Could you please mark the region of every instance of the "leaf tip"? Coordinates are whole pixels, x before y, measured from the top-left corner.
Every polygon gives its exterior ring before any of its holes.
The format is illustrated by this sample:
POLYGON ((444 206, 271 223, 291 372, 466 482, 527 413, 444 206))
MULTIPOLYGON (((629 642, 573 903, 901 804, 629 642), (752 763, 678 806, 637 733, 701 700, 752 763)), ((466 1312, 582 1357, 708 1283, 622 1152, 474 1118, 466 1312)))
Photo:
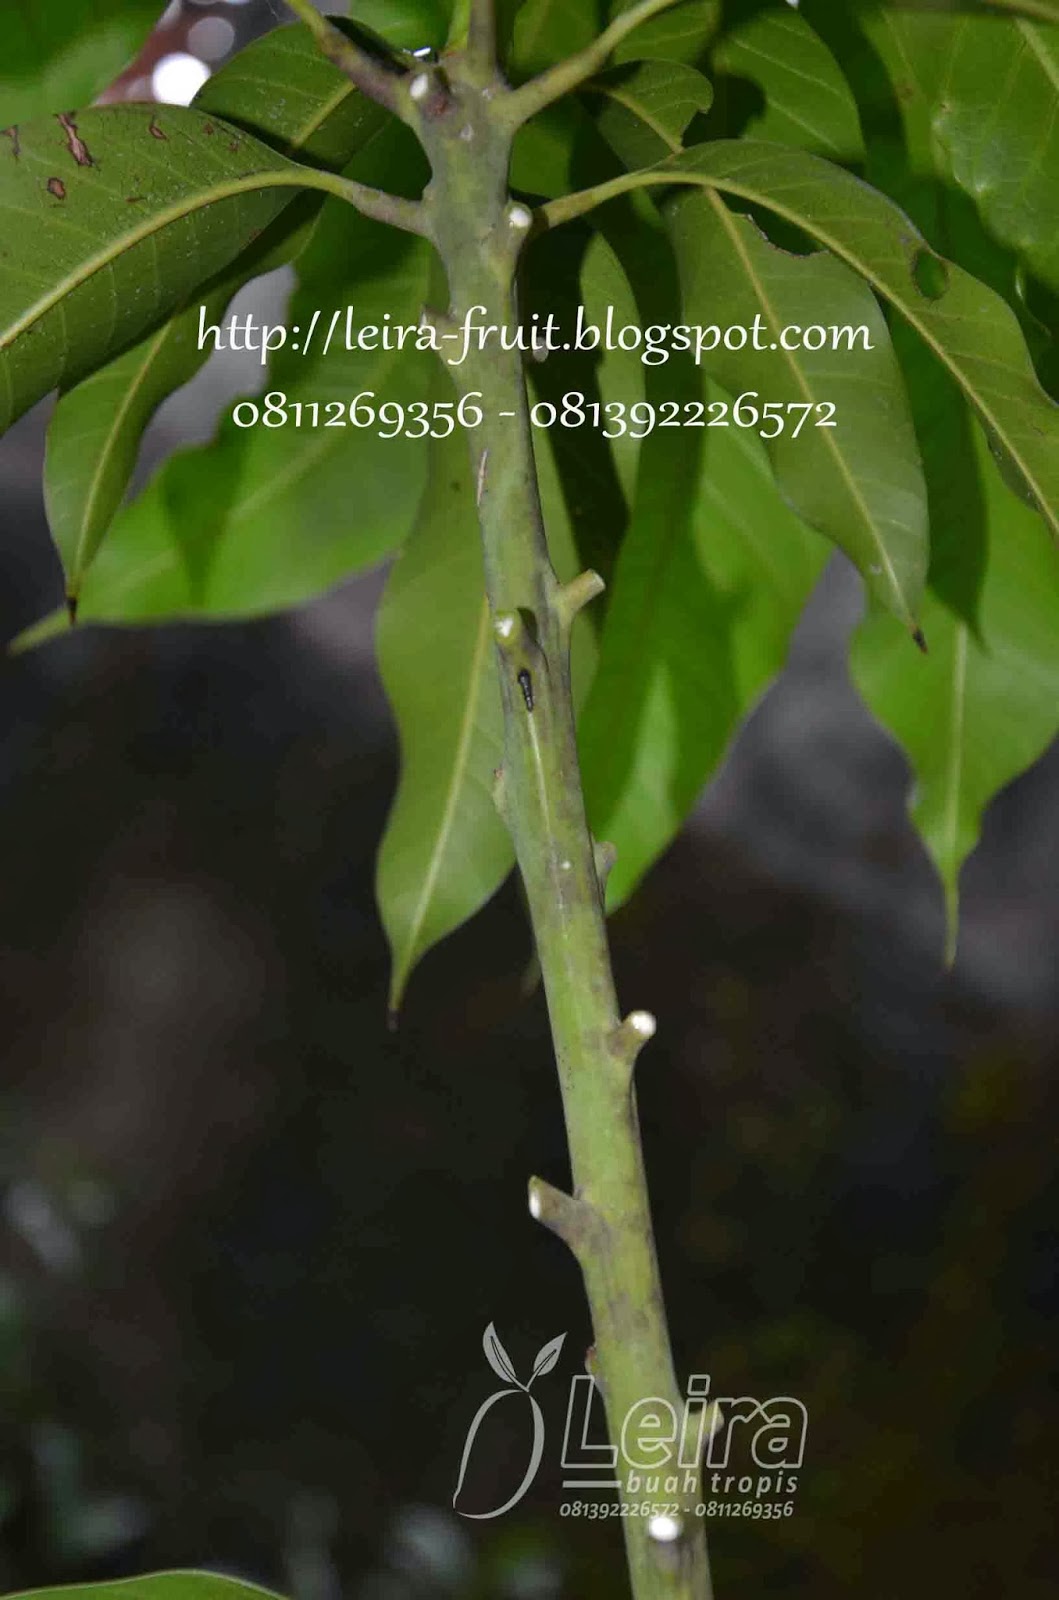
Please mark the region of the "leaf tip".
POLYGON ((918 627, 914 627, 912 631, 912 640, 923 655, 928 655, 929 651, 927 641, 922 629, 918 627))

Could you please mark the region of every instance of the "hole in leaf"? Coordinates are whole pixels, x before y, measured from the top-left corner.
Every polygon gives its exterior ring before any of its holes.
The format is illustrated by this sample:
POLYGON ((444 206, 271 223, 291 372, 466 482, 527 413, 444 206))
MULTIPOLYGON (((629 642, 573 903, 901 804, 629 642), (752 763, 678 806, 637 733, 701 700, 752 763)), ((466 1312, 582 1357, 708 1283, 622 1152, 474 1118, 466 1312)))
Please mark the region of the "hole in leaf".
POLYGON ((941 298, 948 286, 948 276, 946 263, 928 249, 924 248, 917 251, 912 267, 913 278, 921 294, 928 300, 935 301, 941 298))

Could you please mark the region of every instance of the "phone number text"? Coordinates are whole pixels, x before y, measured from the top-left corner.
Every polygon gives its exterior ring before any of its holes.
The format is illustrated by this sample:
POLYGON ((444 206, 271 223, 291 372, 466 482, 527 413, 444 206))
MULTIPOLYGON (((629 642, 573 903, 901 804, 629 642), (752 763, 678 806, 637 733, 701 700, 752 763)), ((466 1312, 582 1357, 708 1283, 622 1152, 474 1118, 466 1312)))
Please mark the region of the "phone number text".
MULTIPOLYGON (((593 429, 606 439, 643 439, 658 429, 735 427, 756 432, 767 441, 787 432, 797 439, 806 426, 836 428, 836 405, 831 402, 762 402, 756 392, 745 393, 735 400, 647 402, 591 401, 577 391, 565 394, 558 402, 540 400, 529 408, 529 418, 533 428, 593 429)), ((291 401, 283 391, 271 391, 261 399, 244 399, 233 406, 232 417, 237 428, 353 428, 372 431, 381 439, 446 438, 458 427, 473 431, 486 420, 480 392, 473 392, 456 401, 379 401, 373 391, 363 391, 348 401, 291 401)), ((497 415, 514 420, 516 412, 506 410, 497 415)))

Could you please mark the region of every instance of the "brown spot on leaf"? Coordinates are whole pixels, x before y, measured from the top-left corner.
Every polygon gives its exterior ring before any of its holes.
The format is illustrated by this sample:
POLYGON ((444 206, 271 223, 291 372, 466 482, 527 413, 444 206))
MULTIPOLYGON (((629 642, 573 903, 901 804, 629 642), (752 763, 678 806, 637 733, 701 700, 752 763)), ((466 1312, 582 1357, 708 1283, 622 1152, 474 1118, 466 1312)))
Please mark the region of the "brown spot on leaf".
POLYGON ((49 192, 57 199, 61 201, 66 199, 66 189, 65 185, 61 179, 57 177, 50 177, 47 182, 46 187, 49 192))
POLYGON ((126 203, 137 203, 143 200, 143 195, 137 194, 126 196, 126 203))
POLYGON ((66 134, 68 149, 78 165, 88 167, 94 166, 94 162, 83 140, 78 133, 74 119, 75 113, 57 113, 57 119, 66 134))
POLYGON ((148 129, 151 136, 158 140, 168 141, 168 136, 160 126, 155 117, 152 117, 148 129))
POLYGON ((203 130, 206 135, 212 136, 215 131, 215 127, 212 123, 207 121, 203 126, 203 130))
POLYGON ((238 153, 241 147, 238 141, 233 140, 229 142, 227 149, 233 154, 238 153))
POLYGON ((12 142, 12 153, 15 160, 20 158, 21 149, 19 129, 17 125, 13 125, 0 131, 2 135, 9 138, 12 142))

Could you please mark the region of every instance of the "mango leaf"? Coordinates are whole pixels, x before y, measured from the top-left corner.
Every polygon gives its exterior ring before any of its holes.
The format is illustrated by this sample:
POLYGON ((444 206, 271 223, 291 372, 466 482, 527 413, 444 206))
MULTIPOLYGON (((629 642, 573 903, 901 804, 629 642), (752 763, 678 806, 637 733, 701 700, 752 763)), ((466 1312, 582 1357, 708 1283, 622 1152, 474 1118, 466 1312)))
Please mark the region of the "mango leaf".
POLYGON ((401 749, 400 783, 380 848, 376 884, 378 904, 392 952, 390 1009, 397 1012, 410 972, 423 954, 477 911, 505 880, 515 862, 512 841, 492 799, 493 772, 502 762, 503 729, 494 644, 484 589, 482 560, 466 436, 459 427, 447 440, 431 442, 427 489, 417 521, 394 566, 378 616, 376 642, 379 670, 397 722, 401 749))
MULTIPOLYGON (((663 59, 681 62, 692 66, 700 64, 721 20, 722 8, 720 0, 685 0, 680 4, 660 13, 639 26, 620 44, 613 57, 616 63, 645 59, 663 59)), ((611 0, 608 13, 611 20, 628 7, 619 0, 611 0)))
POLYGON ((685 319, 708 327, 722 305, 727 323, 749 328, 758 320, 765 334, 732 351, 722 343, 703 357, 704 370, 733 395, 753 394, 755 405, 813 408, 799 435, 794 432, 804 411, 789 412, 784 427, 766 442, 779 486, 796 513, 854 559, 872 593, 913 632, 927 566, 928 526, 925 486, 907 399, 884 317, 871 291, 846 264, 825 253, 797 257, 772 245, 753 220, 733 214, 717 195, 681 197, 667 213, 681 274, 685 319), (826 313, 828 329, 856 331, 848 345, 844 334, 835 348, 782 350, 782 329, 812 327, 826 313))
POLYGON ((62 0, 62 4, 49 4, 36 0, 0 0, 0 36, 4 47, 0 63, 0 124, 13 123, 87 104, 96 98, 135 56, 165 8, 161 0, 62 0))
POLYGON ((277 1600, 273 1593, 257 1586, 212 1573, 193 1571, 171 1571, 133 1578, 99 1583, 32 1590, 9 1596, 7 1600, 277 1600))
POLYGON ((927 103, 933 132, 954 180, 972 197, 995 237, 1018 253, 1044 282, 1059 291, 1059 25, 1049 26, 1022 18, 948 17, 885 13, 875 24, 889 30, 906 73, 927 103))
POLYGON ((996 792, 1040 757, 1059 729, 1059 557, 1039 519, 1005 486, 977 424, 971 448, 954 459, 951 447, 947 458, 926 439, 923 445, 933 485, 937 480, 935 550, 922 616, 931 648, 928 658, 912 659, 888 617, 870 617, 855 638, 851 660, 855 684, 871 711, 902 745, 915 778, 910 812, 940 875, 945 895, 948 956, 956 954, 959 870, 978 841, 983 813, 996 792), (982 569, 973 599, 973 622, 966 606, 966 541, 980 538, 982 569), (970 521, 966 504, 969 487, 978 501, 978 517, 970 521), (962 500, 951 497, 951 479, 962 475, 962 500))
MULTIPOLYGON (((82 588, 79 616, 87 621, 144 623, 177 617, 219 618, 258 615, 301 603, 387 555, 408 533, 422 493, 426 454, 417 439, 377 437, 382 424, 355 426, 348 408, 359 394, 374 393, 356 414, 365 420, 365 406, 390 401, 406 405, 425 398, 431 358, 413 348, 356 349, 356 331, 365 324, 417 325, 428 287, 429 251, 422 241, 365 219, 340 201, 327 204, 311 245, 299 262, 300 285, 287 314, 293 340, 271 357, 267 392, 278 395, 266 421, 241 427, 230 413, 213 444, 183 452, 168 460, 141 496, 120 511, 82 588), (310 348, 304 334, 318 312, 318 330, 310 348), (347 310, 349 314, 354 348, 346 349, 347 310)), ((387 152, 372 146, 357 169, 368 182, 386 176, 387 152)), ((55 614, 21 637, 20 648, 52 636, 61 624, 55 614)), ((265 398, 255 402, 263 419, 265 398)))
MULTIPOLYGON (((513 42, 508 61, 508 73, 513 81, 521 81, 588 45, 612 19, 630 7, 617 0, 601 7, 596 0, 524 0, 515 19, 513 42)), ((701 60, 718 25, 721 12, 720 0, 688 0, 646 21, 623 40, 612 56, 615 64, 644 58, 676 60, 693 64, 701 60)))
POLYGON ((850 266, 901 313, 951 373, 985 424, 992 448, 1000 452, 1053 531, 1059 533, 1059 410, 1036 379, 1015 315, 1000 297, 954 264, 937 256, 908 218, 886 196, 812 154, 755 141, 721 141, 682 152, 650 168, 548 204, 542 211, 551 224, 579 215, 610 198, 640 186, 679 183, 720 190, 761 205, 802 229, 850 266))
POLYGON ((151 327, 195 287, 226 265, 277 215, 291 188, 319 186, 315 172, 296 165, 255 139, 196 109, 128 104, 25 124, 0 155, 0 237, 9 242, 0 251, 0 433, 43 394, 85 376, 151 327), (17 261, 9 241, 19 240, 17 261))
MULTIPOLYGON (((621 904, 679 830, 746 713, 782 663, 790 631, 826 559, 827 544, 793 517, 775 489, 765 450, 754 436, 737 429, 654 429, 623 461, 621 483, 631 505, 609 592, 596 672, 579 720, 579 746, 588 815, 594 834, 615 844, 618 858, 608 880, 608 908, 621 904)), ((594 246, 585 261, 596 260, 619 321, 646 326, 671 319, 679 288, 671 247, 656 218, 609 210, 601 222, 611 251, 594 246)), ((628 407, 639 400, 683 404, 726 398, 712 386, 705 392, 701 373, 687 356, 673 355, 665 364, 644 366, 634 353, 612 352, 607 361, 607 392, 628 407)))
POLYGON ((711 68, 729 77, 746 79, 759 87, 765 97, 764 109, 741 130, 746 136, 791 144, 840 161, 857 160, 863 153, 863 139, 856 102, 832 53, 796 10, 766 10, 725 34, 711 55, 711 68))
POLYGON ((660 60, 642 60, 613 68, 593 79, 585 87, 585 92, 599 104, 596 119, 599 130, 628 166, 639 165, 681 148, 684 135, 695 114, 708 111, 714 97, 711 84, 701 73, 684 63, 660 60))
MULTIPOLYGON (((703 369, 734 396, 753 394, 756 405, 804 406, 776 433, 774 419, 762 425, 773 435, 767 445, 781 488, 798 514, 829 537, 856 561, 873 593, 912 629, 927 564, 926 496, 907 401, 883 316, 871 292, 847 266, 827 256, 798 257, 773 247, 752 221, 734 215, 717 194, 683 197, 667 212, 681 275, 683 316, 694 324, 710 327, 723 304, 727 324, 763 330, 740 348, 728 349, 717 331, 717 347, 702 354, 703 369), (856 340, 838 349, 782 350, 781 330, 815 325, 825 304, 830 328, 858 329, 856 340), (826 405, 833 406, 834 427, 814 425, 827 420, 826 405), (799 416, 804 425, 794 437, 799 416)), ((657 157, 666 146, 676 150, 689 89, 681 88, 669 128, 655 103, 647 108, 630 92, 599 115, 600 130, 627 164, 657 157)), ((601 80, 599 91, 613 101, 614 87, 601 80)))
MULTIPOLYGON (((753 434, 735 428, 708 431, 701 460, 693 452, 694 482, 679 503, 651 495, 663 460, 644 451, 644 487, 618 561, 595 680, 578 730, 587 807, 594 834, 617 845, 617 860, 608 881, 608 909, 621 904, 678 831, 746 716, 783 664, 790 634, 828 556, 825 542, 801 523, 779 497, 764 448, 753 434)), ((679 430, 659 437, 674 466, 682 446, 679 430)), ((711 401, 728 398, 712 383, 705 392, 711 401)))
MULTIPOLYGON (((50 422, 45 470, 45 498, 51 530, 65 567, 68 602, 74 610, 86 572, 128 488, 144 429, 163 400, 192 377, 210 356, 210 341, 199 342, 200 314, 204 326, 218 326, 233 295, 252 277, 292 259, 305 246, 323 202, 321 196, 285 191, 283 212, 210 284, 201 286, 189 301, 146 337, 62 395, 50 422)), ((387 114, 355 90, 350 80, 322 57, 306 27, 280 28, 250 45, 209 80, 195 101, 196 108, 226 119, 284 153, 330 169, 342 167, 382 128, 387 114)))

